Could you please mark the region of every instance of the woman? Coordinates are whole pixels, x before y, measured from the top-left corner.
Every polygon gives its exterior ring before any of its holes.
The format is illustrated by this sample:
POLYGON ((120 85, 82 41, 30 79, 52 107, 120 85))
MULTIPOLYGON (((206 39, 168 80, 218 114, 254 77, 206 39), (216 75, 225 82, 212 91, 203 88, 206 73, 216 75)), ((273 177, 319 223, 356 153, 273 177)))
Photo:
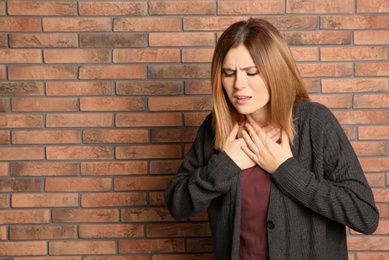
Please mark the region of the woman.
POLYGON ((269 23, 260 19, 248 19, 231 25, 221 36, 216 46, 212 62, 212 73, 211 77, 214 105, 212 113, 207 117, 199 129, 196 139, 175 176, 166 188, 165 199, 167 206, 173 217, 179 220, 190 218, 208 209, 209 220, 213 238, 216 259, 224 260, 229 259, 298 259, 347 259, 346 226, 365 234, 372 234, 378 226, 379 215, 371 190, 364 176, 362 169, 349 141, 333 114, 324 106, 310 101, 302 80, 286 42, 279 31, 269 23))

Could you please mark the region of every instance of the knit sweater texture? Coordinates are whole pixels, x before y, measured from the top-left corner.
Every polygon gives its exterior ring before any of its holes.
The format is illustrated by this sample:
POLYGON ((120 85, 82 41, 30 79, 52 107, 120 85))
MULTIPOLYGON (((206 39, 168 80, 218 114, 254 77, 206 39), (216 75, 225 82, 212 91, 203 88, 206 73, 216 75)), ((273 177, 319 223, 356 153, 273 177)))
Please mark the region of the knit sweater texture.
MULTIPOLYGON (((372 234, 378 226, 379 213, 375 205, 373 194, 367 182, 357 157, 341 126, 329 109, 322 105, 314 102, 300 102, 293 110, 296 135, 292 147, 293 157, 285 161, 273 174, 267 218, 269 255, 270 260, 310 260, 347 259, 346 226, 365 234, 372 234)), ((214 252, 217 260, 238 260, 240 231, 241 185, 241 170, 225 152, 214 148, 214 136, 211 113, 205 120, 198 131, 197 136, 178 171, 165 190, 165 202, 173 217, 178 220, 185 220, 207 210, 214 244, 214 252)))

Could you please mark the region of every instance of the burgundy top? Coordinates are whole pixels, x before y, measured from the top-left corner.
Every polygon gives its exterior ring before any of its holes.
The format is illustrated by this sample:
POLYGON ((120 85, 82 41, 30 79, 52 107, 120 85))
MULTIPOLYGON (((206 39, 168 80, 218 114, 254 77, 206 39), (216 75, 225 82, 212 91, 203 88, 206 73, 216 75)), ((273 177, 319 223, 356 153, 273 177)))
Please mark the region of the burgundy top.
POLYGON ((251 168, 242 171, 241 186, 242 184, 242 192, 240 237, 239 260, 269 260, 268 253, 267 228, 266 222, 270 193, 271 179, 271 175, 257 165, 251 168))

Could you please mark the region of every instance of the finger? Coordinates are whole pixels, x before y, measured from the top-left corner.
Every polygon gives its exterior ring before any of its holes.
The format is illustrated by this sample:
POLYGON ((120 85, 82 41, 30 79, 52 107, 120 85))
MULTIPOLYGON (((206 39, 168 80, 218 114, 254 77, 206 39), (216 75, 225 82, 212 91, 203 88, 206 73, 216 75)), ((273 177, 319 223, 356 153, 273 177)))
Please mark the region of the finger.
MULTIPOLYGON (((261 144, 262 143, 258 144, 256 142, 260 142, 260 140, 255 142, 252 138, 258 138, 255 133, 250 135, 246 130, 243 130, 242 132, 244 141, 245 141, 247 147, 254 153, 258 153, 259 149, 258 146, 263 145, 261 144)), ((252 132, 254 132, 253 129, 252 132)))

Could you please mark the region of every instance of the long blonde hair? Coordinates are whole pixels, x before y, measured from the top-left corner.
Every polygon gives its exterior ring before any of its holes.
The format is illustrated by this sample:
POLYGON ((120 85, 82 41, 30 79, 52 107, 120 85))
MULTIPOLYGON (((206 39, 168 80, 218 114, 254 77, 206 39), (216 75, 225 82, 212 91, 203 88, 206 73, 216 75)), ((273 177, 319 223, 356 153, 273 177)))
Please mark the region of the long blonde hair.
POLYGON ((285 129, 290 141, 293 141, 295 134, 292 112, 294 105, 303 100, 309 100, 308 94, 287 43, 280 32, 271 24, 265 20, 250 18, 249 20, 237 22, 228 27, 223 33, 218 41, 213 55, 211 73, 211 79, 213 98, 213 126, 215 133, 215 148, 221 148, 232 128, 237 112, 228 99, 226 95, 221 82, 222 72, 222 66, 225 56, 231 48, 235 48, 242 44, 247 48, 259 70, 261 76, 269 88, 270 98, 269 124, 276 125, 285 129))

